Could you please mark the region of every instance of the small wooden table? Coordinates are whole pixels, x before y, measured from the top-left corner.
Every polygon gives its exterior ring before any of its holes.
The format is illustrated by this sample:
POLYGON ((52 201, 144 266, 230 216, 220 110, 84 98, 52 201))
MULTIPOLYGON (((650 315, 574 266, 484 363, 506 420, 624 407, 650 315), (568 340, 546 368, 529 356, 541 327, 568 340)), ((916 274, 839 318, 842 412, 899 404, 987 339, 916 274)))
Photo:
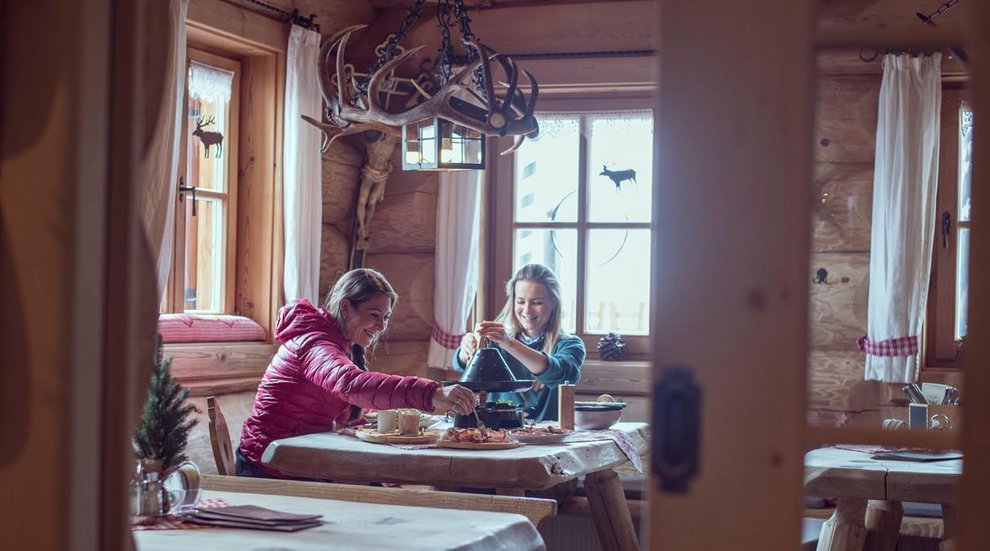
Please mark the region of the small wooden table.
POLYGON ((956 526, 955 500, 962 468, 962 460, 935 461, 928 462, 882 460, 872 459, 870 453, 833 447, 809 451, 805 457, 805 490, 808 494, 837 498, 837 506, 832 516, 823 527, 817 550, 891 550, 895 548, 903 513, 902 501, 909 501, 941 504, 943 516, 943 535, 939 550, 949 551, 955 548, 956 526))
MULTIPOLYGON (((334 433, 319 433, 273 441, 262 456, 263 463, 287 475, 353 482, 384 482, 456 487, 494 488, 498 491, 521 496, 526 489, 543 489, 583 476, 592 513, 603 548, 607 550, 638 549, 638 540, 620 482, 613 468, 626 463, 628 459, 615 443, 608 439, 552 445, 528 445, 506 450, 467 450, 440 448, 406 449, 395 446, 367 443, 352 437, 334 433)), ((641 455, 648 449, 648 426, 644 423, 619 423, 612 428, 626 434, 641 455)))
POLYGON ((324 525, 292 533, 213 527, 198 529, 144 530, 132 532, 138 551, 163 551, 208 549, 215 551, 242 551, 252 549, 290 549, 302 551, 329 550, 409 550, 413 551, 456 550, 494 551, 504 549, 545 550, 544 542, 532 522, 522 515, 504 513, 441 509, 245 493, 205 491, 202 498, 220 498, 232 505, 249 504, 292 513, 323 514, 324 525))

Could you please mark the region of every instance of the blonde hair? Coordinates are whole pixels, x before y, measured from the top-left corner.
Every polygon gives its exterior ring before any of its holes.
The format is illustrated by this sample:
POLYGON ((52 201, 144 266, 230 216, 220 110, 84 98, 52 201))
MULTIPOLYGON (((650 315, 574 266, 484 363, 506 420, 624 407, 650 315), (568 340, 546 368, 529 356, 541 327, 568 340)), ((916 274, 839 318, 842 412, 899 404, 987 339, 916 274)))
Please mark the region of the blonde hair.
MULTIPOLYGON (((343 327, 344 321, 341 311, 341 302, 346 299, 355 309, 365 302, 379 295, 387 295, 390 300, 390 307, 394 308, 398 297, 390 284, 380 272, 369 268, 359 268, 344 273, 336 282, 325 298, 324 307, 333 317, 337 322, 339 327, 343 327)), ((379 334, 372 342, 372 348, 378 339, 379 334)))
POLYGON ((506 284, 506 292, 507 300, 496 320, 504 324, 508 333, 514 336, 521 332, 522 328, 515 314, 514 305, 516 298, 515 292, 516 282, 527 281, 540 284, 545 288, 553 304, 553 308, 544 329, 544 343, 542 351, 548 354, 552 353, 553 349, 563 332, 561 328, 561 313, 562 295, 559 282, 554 272, 547 266, 535 263, 522 266, 506 284))

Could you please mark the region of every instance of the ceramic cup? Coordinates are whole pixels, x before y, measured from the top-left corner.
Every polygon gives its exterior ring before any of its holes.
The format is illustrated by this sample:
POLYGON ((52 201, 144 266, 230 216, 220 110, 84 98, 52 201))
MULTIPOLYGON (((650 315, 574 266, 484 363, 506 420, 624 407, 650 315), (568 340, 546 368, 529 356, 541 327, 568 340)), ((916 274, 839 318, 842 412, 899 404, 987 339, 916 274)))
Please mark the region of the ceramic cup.
POLYGON ((399 429, 399 414, 398 410, 382 410, 378 412, 377 419, 377 428, 378 432, 384 434, 397 432, 399 429))
POLYGON ((401 435, 415 435, 419 434, 419 424, 420 416, 418 410, 399 410, 398 428, 401 435))

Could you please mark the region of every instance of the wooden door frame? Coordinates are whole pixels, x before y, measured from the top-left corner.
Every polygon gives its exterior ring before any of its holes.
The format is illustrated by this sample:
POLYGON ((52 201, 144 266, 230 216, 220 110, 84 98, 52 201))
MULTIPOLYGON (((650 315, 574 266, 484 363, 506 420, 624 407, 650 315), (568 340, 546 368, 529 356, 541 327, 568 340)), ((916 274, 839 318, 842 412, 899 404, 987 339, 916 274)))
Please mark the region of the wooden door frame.
MULTIPOLYGON (((812 181, 813 92, 811 43, 814 18, 814 1, 774 0, 741 3, 728 0, 662 0, 658 29, 659 87, 656 102, 654 224, 653 384, 664 382, 668 367, 687 366, 701 390, 699 474, 688 482, 687 493, 661 493, 654 478, 650 509, 650 549, 786 549, 798 546, 802 505, 803 446, 809 306, 810 186, 799 183, 812 181)), ((655 458, 663 426, 653 425, 655 458)))

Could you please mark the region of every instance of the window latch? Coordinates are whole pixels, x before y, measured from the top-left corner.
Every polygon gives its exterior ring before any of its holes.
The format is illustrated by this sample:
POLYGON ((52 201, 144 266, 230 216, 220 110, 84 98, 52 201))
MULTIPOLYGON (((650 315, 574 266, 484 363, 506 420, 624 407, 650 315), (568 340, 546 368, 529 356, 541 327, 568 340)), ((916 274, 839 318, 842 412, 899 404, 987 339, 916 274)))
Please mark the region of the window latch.
POLYGON ((178 198, 179 202, 183 202, 185 193, 187 192, 191 193, 192 205, 192 216, 195 217, 197 213, 196 212, 196 194, 197 186, 186 186, 184 182, 184 177, 180 177, 179 181, 178 194, 178 198))
POLYGON ((942 212, 941 221, 941 230, 942 244, 943 248, 948 248, 948 236, 951 230, 951 215, 948 211, 942 212))

